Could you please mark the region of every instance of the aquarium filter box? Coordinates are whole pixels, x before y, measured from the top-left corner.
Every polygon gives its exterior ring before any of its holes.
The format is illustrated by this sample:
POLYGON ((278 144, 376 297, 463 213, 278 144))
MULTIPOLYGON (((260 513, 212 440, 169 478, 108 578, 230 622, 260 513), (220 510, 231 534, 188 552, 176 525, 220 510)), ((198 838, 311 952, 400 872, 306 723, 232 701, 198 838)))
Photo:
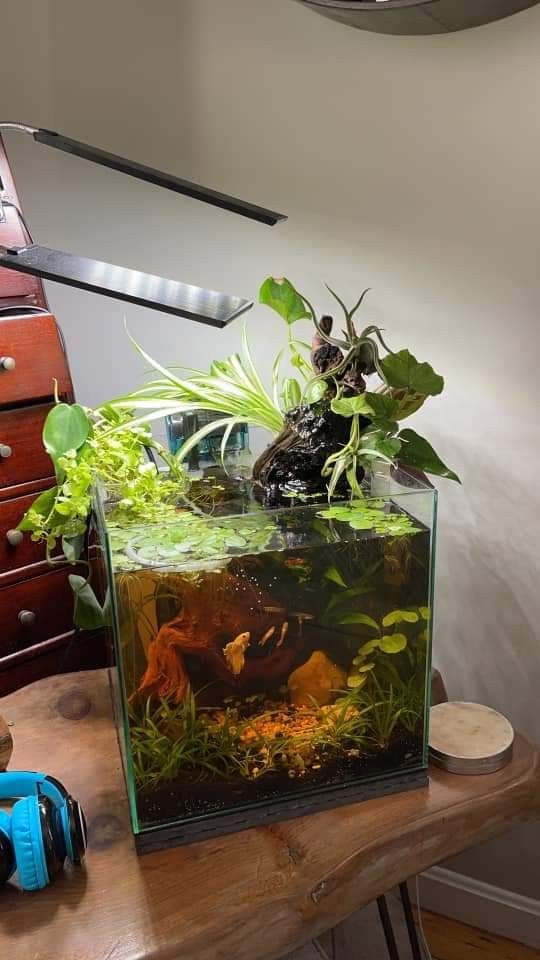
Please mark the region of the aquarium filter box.
POLYGON ((172 503, 169 523, 124 524, 121 507, 106 490, 100 491, 95 509, 110 594, 117 665, 118 721, 133 832, 140 853, 427 785, 433 575, 436 493, 426 482, 395 468, 383 466, 370 476, 364 498, 341 502, 293 499, 270 509, 251 484, 206 478, 193 484, 188 498, 172 503))

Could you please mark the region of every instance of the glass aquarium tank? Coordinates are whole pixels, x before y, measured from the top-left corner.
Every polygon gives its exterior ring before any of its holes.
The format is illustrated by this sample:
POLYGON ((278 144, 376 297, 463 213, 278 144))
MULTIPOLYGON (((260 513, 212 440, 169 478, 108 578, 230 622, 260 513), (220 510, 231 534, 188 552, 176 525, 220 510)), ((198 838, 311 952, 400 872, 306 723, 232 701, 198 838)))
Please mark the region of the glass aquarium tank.
POLYGON ((361 497, 341 502, 296 495, 271 508, 251 482, 206 478, 192 484, 188 495, 172 503, 168 522, 125 523, 115 497, 102 487, 96 498, 97 521, 110 594, 118 673, 119 720, 133 830, 139 852, 237 830, 426 784, 436 491, 413 471, 376 463, 361 497))

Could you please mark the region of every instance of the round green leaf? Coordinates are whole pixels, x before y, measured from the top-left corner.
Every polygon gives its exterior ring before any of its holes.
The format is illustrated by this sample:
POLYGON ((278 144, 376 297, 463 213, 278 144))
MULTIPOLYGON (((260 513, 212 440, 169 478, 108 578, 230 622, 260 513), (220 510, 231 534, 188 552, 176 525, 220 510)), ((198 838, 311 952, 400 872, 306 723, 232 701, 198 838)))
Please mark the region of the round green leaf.
POLYGON ((385 616, 382 621, 383 626, 386 627, 394 625, 401 622, 414 623, 418 622, 420 616, 416 612, 404 610, 395 610, 385 616))
POLYGON ((46 450, 54 460, 72 450, 78 451, 87 440, 90 430, 90 422, 84 409, 78 404, 57 403, 50 411, 45 421, 43 431, 43 443, 46 450))
POLYGON ((384 653, 391 654, 396 654, 404 650, 407 646, 407 639, 404 634, 398 633, 390 635, 386 635, 382 637, 379 644, 380 648, 384 653))
POLYGON ((349 688, 357 689, 363 686, 367 680, 367 674, 361 674, 353 673, 348 676, 347 680, 347 684, 349 688))
POLYGON ((368 655, 378 648, 380 643, 379 639, 374 639, 368 641, 362 645, 359 649, 358 654, 364 657, 368 655))

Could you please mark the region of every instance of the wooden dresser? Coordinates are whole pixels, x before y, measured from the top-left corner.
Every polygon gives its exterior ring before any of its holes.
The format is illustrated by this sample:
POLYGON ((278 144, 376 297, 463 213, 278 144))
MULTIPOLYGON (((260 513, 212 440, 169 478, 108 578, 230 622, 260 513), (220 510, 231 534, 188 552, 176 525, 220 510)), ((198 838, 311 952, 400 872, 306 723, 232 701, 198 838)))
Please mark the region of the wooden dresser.
MULTIPOLYGON (((104 665, 105 661, 105 643, 101 636, 74 632, 72 627, 73 597, 67 578, 70 568, 65 565, 52 568, 46 563, 44 547, 15 529, 23 514, 39 492, 55 484, 52 462, 43 449, 41 436, 44 419, 54 400, 53 378, 57 380, 59 396, 66 400, 73 400, 73 388, 61 333, 48 307, 43 287, 38 279, 0 268, 0 696, 30 682, 53 673, 104 665)), ((22 245, 31 241, 18 211, 19 202, 4 148, 0 138, 0 176, 2 183, 0 214, 0 245, 22 245)))

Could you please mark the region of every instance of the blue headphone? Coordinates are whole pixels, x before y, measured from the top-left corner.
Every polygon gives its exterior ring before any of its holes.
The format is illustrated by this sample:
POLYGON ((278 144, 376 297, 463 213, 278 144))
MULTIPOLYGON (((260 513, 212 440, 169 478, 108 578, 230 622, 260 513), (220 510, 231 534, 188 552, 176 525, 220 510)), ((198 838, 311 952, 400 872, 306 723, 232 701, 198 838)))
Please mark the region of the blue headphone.
POLYGON ((0 882, 6 882, 14 872, 18 870, 19 882, 23 890, 32 891, 46 887, 63 868, 66 858, 73 863, 82 864, 87 846, 87 830, 84 814, 78 802, 69 795, 61 783, 52 777, 33 772, 0 772, 0 800, 16 800, 10 813, 0 810, 0 882))

